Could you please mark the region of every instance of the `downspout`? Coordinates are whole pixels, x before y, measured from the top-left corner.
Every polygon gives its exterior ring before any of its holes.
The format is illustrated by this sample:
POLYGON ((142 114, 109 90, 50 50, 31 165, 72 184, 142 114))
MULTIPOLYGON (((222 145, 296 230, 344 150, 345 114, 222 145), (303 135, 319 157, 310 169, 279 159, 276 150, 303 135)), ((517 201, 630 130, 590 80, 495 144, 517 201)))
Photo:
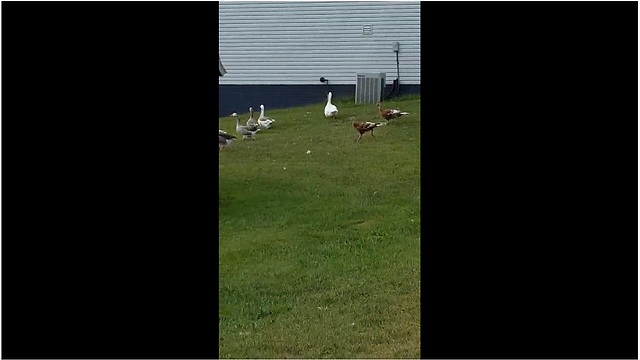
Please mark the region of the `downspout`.
POLYGON ((400 88, 399 75, 399 43, 397 42, 392 43, 392 48, 396 55, 397 73, 396 79, 393 82, 392 88, 389 93, 385 98, 386 99, 397 96, 399 92, 400 88))
POLYGON ((395 91, 393 91, 391 96, 397 96, 400 90, 399 71, 399 44, 400 43, 396 42, 392 46, 396 56, 397 70, 397 76, 395 81, 394 82, 394 87, 395 91))

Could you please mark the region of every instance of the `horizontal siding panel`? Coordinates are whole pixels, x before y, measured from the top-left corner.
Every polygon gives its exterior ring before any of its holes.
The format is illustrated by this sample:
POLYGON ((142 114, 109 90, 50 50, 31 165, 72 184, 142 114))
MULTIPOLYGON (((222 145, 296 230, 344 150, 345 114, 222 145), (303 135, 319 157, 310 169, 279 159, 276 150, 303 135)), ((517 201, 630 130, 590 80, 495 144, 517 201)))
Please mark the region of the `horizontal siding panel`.
MULTIPOLYGON (((338 12, 341 8, 339 3, 348 4, 350 9, 355 8, 370 9, 374 6, 382 6, 391 8, 395 8, 407 6, 415 7, 416 2, 410 1, 390 1, 386 2, 378 1, 373 2, 359 1, 345 2, 295 2, 296 11, 320 11, 330 9, 338 12)), ((247 11, 256 12, 260 12, 274 10, 285 11, 290 10, 292 6, 292 2, 278 2, 274 1, 264 2, 243 2, 223 1, 220 6, 224 5, 225 9, 231 9, 238 13, 246 13, 247 11)))
MULTIPOLYGON (((305 86, 323 84, 318 81, 318 78, 307 81, 303 81, 288 79, 269 79, 268 85, 307 85, 305 86)), ((265 85, 265 81, 261 79, 248 78, 243 81, 242 85, 265 85)), ((333 81, 329 81, 331 85, 355 85, 355 75, 352 81, 347 81, 339 83, 333 81)), ((420 83, 409 82, 401 76, 401 85, 420 85, 420 83)), ((387 86, 391 86, 393 80, 388 78, 387 79, 387 86)), ((228 84, 220 84, 221 86, 228 84)))
MULTIPOLYGON (((336 77, 346 77, 350 80, 358 73, 379 73, 377 72, 387 73, 389 77, 396 74, 396 67, 368 66, 362 66, 348 69, 322 68, 316 68, 312 70, 306 69, 295 69, 275 68, 269 69, 268 73, 257 71, 244 71, 243 74, 237 76, 258 76, 262 78, 273 77, 281 77, 285 78, 289 76, 293 77, 308 76, 312 78, 314 82, 321 76, 327 77, 332 80, 337 81, 336 77)), ((401 67, 400 68, 401 76, 404 71, 406 76, 415 76, 419 75, 420 66, 408 67, 401 67)), ((244 70, 239 67, 238 72, 244 70)))
POLYGON ((284 84, 318 85, 320 76, 327 77, 333 85, 355 84, 355 73, 386 72, 388 83, 396 77, 396 55, 391 49, 392 43, 397 41, 400 45, 399 59, 401 84, 420 84, 420 2, 301 2, 219 2, 219 36, 220 56, 228 73, 219 79, 220 84, 254 84, 259 85, 284 84), (372 25, 372 35, 362 35, 363 28, 365 24, 372 25), (391 18, 401 21, 384 21, 391 18))
MULTIPOLYGON (((335 74, 346 73, 352 73, 361 72, 368 69, 374 72, 387 72, 393 70, 394 74, 397 66, 395 62, 379 63, 368 63, 362 62, 346 65, 320 64, 315 64, 311 63, 306 66, 280 66, 276 64, 269 66, 261 66, 259 70, 253 66, 247 65, 229 66, 226 70, 236 72, 237 76, 241 76, 241 73, 252 74, 261 74, 261 76, 266 76, 269 74, 286 72, 293 75, 306 73, 313 74, 330 72, 335 74)), ((402 71, 415 71, 418 75, 421 65, 420 63, 407 63, 401 62, 399 66, 402 71)))
MULTIPOLYGON (((305 86, 314 85, 323 85, 317 79, 308 81, 303 83, 289 79, 279 79, 275 78, 270 80, 274 81, 268 85, 307 85, 305 86)), ((247 78, 243 84, 244 85, 265 85, 263 82, 254 78, 247 78)), ((352 81, 348 81, 344 83, 338 84, 332 81, 329 83, 332 85, 356 85, 355 75, 352 81)), ((405 82, 401 79, 401 85, 420 85, 405 82)), ((394 81, 388 79, 386 85, 391 86, 394 81)), ((225 85, 224 83, 220 85, 225 85)))
MULTIPOLYGON (((253 81, 259 81, 266 80, 277 81, 272 84, 280 83, 280 81, 300 81, 300 84, 314 84, 319 83, 319 78, 322 77, 328 78, 333 83, 337 83, 340 78, 340 84, 353 84, 356 78, 356 74, 363 73, 386 73, 388 82, 396 78, 396 69, 372 68, 367 68, 363 67, 355 71, 351 70, 347 71, 341 71, 326 69, 320 69, 311 72, 301 70, 292 72, 287 70, 272 70, 267 74, 257 72, 253 73, 247 72, 240 77, 244 79, 250 79, 253 81)), ((400 68, 400 77, 405 80, 410 79, 417 79, 417 74, 419 74, 419 68, 410 69, 400 68)))
POLYGON ((292 7, 283 11, 270 9, 266 10, 262 9, 257 11, 248 13, 244 12, 235 12, 230 16, 221 20, 224 22, 228 22, 240 20, 254 20, 259 19, 263 20, 274 19, 285 19, 294 20, 301 17, 323 17, 329 20, 343 18, 353 19, 355 17, 359 18, 374 17, 378 19, 380 15, 390 15, 402 17, 405 16, 411 18, 416 12, 419 13, 419 7, 411 6, 412 7, 392 6, 380 7, 382 6, 355 7, 350 5, 347 7, 348 11, 338 11, 327 9, 316 9, 318 10, 308 9, 302 10, 295 4, 296 10, 294 14, 288 16, 292 7))
MULTIPOLYGON (((292 75, 309 74, 315 78, 316 74, 327 77, 336 76, 349 76, 354 75, 357 73, 372 73, 383 72, 396 74, 396 66, 391 67, 371 66, 363 66, 359 67, 356 66, 348 68, 325 68, 317 67, 312 70, 306 69, 273 68, 269 70, 268 75, 258 71, 251 72, 246 70, 243 74, 259 75, 263 77, 276 75, 281 76, 289 74, 292 75)), ((400 72, 417 71, 419 72, 420 68, 419 66, 405 67, 400 66, 400 72)), ((236 69, 239 71, 244 70, 241 68, 236 69)))
MULTIPOLYGON (((309 67, 312 66, 315 72, 331 71, 335 73, 342 72, 354 72, 354 69, 360 69, 356 72, 361 72, 361 69, 373 69, 377 72, 383 67, 392 67, 395 73, 396 63, 390 64, 368 64, 330 65, 309 65, 283 66, 275 64, 270 66, 263 66, 262 69, 268 68, 270 73, 274 73, 278 72, 295 74, 296 73, 309 73, 309 67)), ((405 64, 401 66, 401 69, 408 70, 408 69, 415 70, 420 70, 420 63, 415 63, 413 64, 405 64)), ((231 69, 238 70, 249 70, 253 67, 245 65, 246 66, 235 66, 231 69)))
MULTIPOLYGON (((396 68, 367 68, 363 67, 355 71, 336 71, 328 69, 321 69, 314 71, 299 71, 295 72, 271 70, 268 74, 256 72, 253 73, 247 72, 237 77, 243 80, 250 80, 257 84, 261 81, 271 81, 264 84, 280 84, 285 82, 283 81, 308 85, 320 84, 319 78, 324 77, 330 80, 332 84, 354 84, 357 73, 387 73, 387 81, 392 82, 396 76, 396 68)), ((419 69, 408 69, 400 68, 400 77, 403 82, 410 80, 414 81, 419 80, 419 69)))
POLYGON ((372 33, 365 36, 362 32, 364 24, 360 24, 352 28, 332 29, 328 29, 321 31, 310 29, 308 27, 302 28, 288 27, 290 28, 277 30, 269 29, 264 29, 260 31, 259 29, 250 29, 246 27, 233 29, 233 26, 228 26, 229 31, 219 32, 219 38, 227 39, 231 37, 261 34, 267 33, 277 35, 302 34, 307 35, 311 34, 325 36, 354 37, 371 38, 396 36, 411 37, 411 33, 419 35, 420 29, 420 25, 406 27, 401 30, 392 28, 387 28, 372 26, 372 33))
POLYGON ((331 33, 314 31, 295 31, 275 33, 267 30, 259 32, 230 32, 226 34, 220 33, 219 40, 232 42, 244 39, 250 40, 259 37, 276 37, 279 39, 287 40, 291 37, 303 37, 321 41, 331 41, 340 42, 353 41, 354 39, 371 40, 377 40, 389 38, 395 38, 404 39, 407 41, 420 42, 419 35, 420 31, 419 28, 411 31, 407 30, 400 32, 396 32, 386 31, 378 29, 374 29, 372 35, 363 35, 361 30, 357 30, 352 33, 345 32, 339 33, 331 33))
MULTIPOLYGON (((301 58, 296 62, 280 62, 271 60, 265 61, 260 60, 256 57, 252 57, 250 61, 246 59, 234 61, 233 64, 225 65, 225 68, 233 69, 234 68, 254 68, 271 67, 277 66, 285 68, 297 68, 320 67, 324 66, 349 68, 355 66, 360 66, 364 64, 370 66, 378 66, 391 65, 396 66, 396 61, 395 57, 384 57, 362 58, 355 59, 351 58, 347 59, 343 59, 301 58), (255 64, 259 61, 260 65, 259 67, 255 64)), ((399 59, 400 66, 420 65, 420 59, 415 57, 399 59)))
MULTIPOLYGON (((267 60, 260 60, 255 57, 253 59, 261 62, 261 67, 277 67, 287 69, 293 69, 298 68, 305 69, 310 66, 325 67, 329 66, 333 68, 344 68, 349 69, 355 66, 359 66, 363 64, 368 64, 369 66, 378 65, 390 65, 388 64, 396 65, 395 59, 387 61, 383 61, 372 59, 366 62, 364 61, 359 62, 355 61, 348 62, 338 62, 334 59, 326 59, 316 58, 302 61, 306 59, 300 59, 296 62, 290 61, 284 62, 273 59, 267 60)), ((245 67, 250 68, 255 66, 255 64, 251 62, 245 62, 243 63, 237 62, 232 66, 235 68, 245 67)), ((420 60, 403 60, 404 67, 413 65, 418 66, 420 65, 420 60)))
MULTIPOLYGON (((420 44, 419 40, 410 40, 392 39, 381 41, 379 40, 375 41, 363 42, 360 44, 352 42, 338 42, 327 39, 328 40, 306 39, 286 39, 281 40, 266 36, 255 36, 250 39, 244 39, 247 42, 254 42, 244 47, 248 48, 260 46, 261 47, 277 47, 281 48, 288 45, 292 50, 296 49, 292 47, 303 46, 307 48, 322 48, 329 52, 336 47, 354 47, 361 46, 367 48, 371 48, 371 46, 376 46, 385 47, 390 49, 391 43, 395 41, 399 41, 401 48, 401 52, 405 51, 403 44, 406 46, 419 46, 420 44), (254 44, 256 41, 260 41, 259 45, 254 44), (309 42, 313 40, 313 45, 309 42)), ((238 42, 243 39, 237 38, 236 41, 220 41, 219 44, 220 47, 226 46, 230 47, 234 46, 238 49, 238 42)), ((222 49, 220 53, 224 53, 222 49)))
MULTIPOLYGON (((219 20, 219 25, 234 27, 244 27, 249 28, 256 25, 269 26, 276 25, 286 27, 300 27, 310 23, 308 21, 318 22, 319 19, 317 15, 309 16, 297 16, 291 19, 291 16, 279 17, 275 17, 267 19, 259 18, 248 18, 244 19, 238 18, 223 20, 219 20)), ((419 19, 413 18, 416 14, 412 11, 405 14, 393 14, 393 18, 400 18, 399 22, 389 22, 385 20, 386 17, 382 17, 378 14, 361 15, 355 14, 348 17, 333 18, 331 22, 339 22, 343 25, 353 26, 357 24, 370 24, 376 26, 385 26, 389 28, 400 28, 404 25, 415 25, 420 23, 419 19)))
MULTIPOLYGON (((292 59, 326 57, 336 59, 371 57, 373 55, 384 58, 389 57, 395 59, 395 52, 392 51, 392 45, 393 41, 386 41, 372 44, 361 44, 350 46, 344 43, 342 46, 328 47, 324 49, 316 47, 298 47, 294 48, 284 47, 275 43, 271 43, 272 45, 263 44, 259 46, 254 46, 243 48, 236 48, 226 51, 220 51, 220 55, 224 54, 232 56, 236 55, 240 61, 243 57, 250 61, 276 59, 284 61, 288 61, 292 59), (276 54, 273 52, 281 52, 276 54)), ((405 57, 420 57, 420 47, 413 45, 400 42, 400 53, 398 54, 401 59, 405 57)))
MULTIPOLYGON (((322 32, 325 36, 329 36, 333 35, 338 36, 351 36, 355 37, 376 36, 382 35, 385 36, 390 36, 395 33, 403 35, 410 31, 420 31, 420 24, 403 24, 403 29, 388 28, 378 27, 372 24, 372 35, 362 35, 362 28, 364 24, 358 24, 357 26, 345 27, 341 29, 327 29, 322 32)), ((317 35, 319 31, 305 27, 300 27, 298 28, 289 26, 285 29, 264 29, 262 33, 276 34, 279 35, 302 34, 306 35, 311 34, 317 35)), ((233 30, 233 26, 229 26, 228 31, 219 31, 220 37, 231 36, 242 36, 253 35, 256 33, 254 29, 247 28, 243 26, 233 30)))
MULTIPOLYGON (((235 53, 235 56, 231 53, 220 52, 220 55, 227 59, 233 55, 234 60, 233 63, 238 64, 250 64, 256 67, 258 62, 263 63, 269 63, 273 62, 284 63, 298 63, 307 64, 310 62, 316 62, 321 63, 325 62, 342 63, 372 62, 396 61, 396 55, 389 49, 385 49, 377 51, 367 51, 369 50, 357 51, 357 50, 350 54, 345 51, 341 53, 335 52, 324 52, 306 53, 288 52, 285 58, 279 59, 274 55, 270 55, 266 51, 260 52, 256 49, 248 49, 240 53, 235 53)), ((400 61, 420 61, 420 52, 415 53, 405 54, 398 57, 400 61)), ((223 62, 226 69, 228 62, 231 67, 230 61, 223 62)))
MULTIPOLYGON (((389 23, 377 13, 365 14, 353 14, 350 16, 346 14, 339 17, 335 16, 331 13, 321 14, 296 14, 294 19, 290 16, 283 16, 282 13, 274 13, 272 14, 265 14, 265 16, 272 16, 268 19, 258 18, 254 16, 248 17, 236 17, 219 22, 220 25, 231 26, 251 26, 252 24, 271 25, 277 24, 278 22, 282 23, 281 26, 300 26, 309 21, 318 21, 318 17, 331 17, 332 22, 342 21, 350 25, 358 23, 392 27, 389 23)), ((401 18, 415 16, 415 11, 408 11, 404 13, 400 12, 394 12, 393 17, 400 19, 400 22, 394 23, 393 25, 401 26, 405 24, 419 24, 418 20, 405 20, 401 18)))
MULTIPOLYGON (((356 49, 345 47, 337 48, 333 49, 329 52, 323 49, 317 49, 313 48, 301 50, 298 49, 289 51, 288 54, 293 57, 301 59, 308 58, 320 58, 323 56, 327 56, 333 59, 347 57, 353 57, 354 50, 359 53, 367 55, 372 54, 382 57, 387 55, 392 57, 395 62, 395 55, 391 50, 391 42, 383 44, 385 45, 380 47, 387 51, 385 54, 378 51, 372 51, 371 46, 362 46, 356 49)), ((239 49, 220 51, 220 54, 228 55, 241 60, 243 58, 249 56, 253 59, 261 58, 259 60, 280 59, 273 57, 274 48, 253 48, 249 49, 239 49)), ((401 43, 402 49, 400 59, 404 58, 415 57, 420 58, 420 48, 406 50, 401 43)))
MULTIPOLYGON (((384 66, 368 65, 344 67, 340 68, 331 66, 332 67, 326 67, 320 66, 314 67, 311 71, 307 68, 302 68, 292 69, 284 67, 272 67, 265 75, 265 72, 261 70, 257 71, 255 70, 251 71, 249 67, 244 68, 240 67, 239 68, 233 67, 232 70, 236 70, 239 72, 245 70, 243 74, 261 74, 261 76, 278 75, 288 74, 292 75, 307 74, 313 75, 320 74, 323 76, 340 75, 346 75, 367 72, 375 73, 380 72, 391 72, 396 73, 395 63, 392 68, 390 65, 384 66)), ((420 65, 414 65, 412 66, 400 66, 400 71, 408 72, 409 71, 420 71, 420 65)))
MULTIPOLYGON (((365 58, 369 61, 377 59, 393 59, 395 62, 396 54, 392 50, 392 42, 387 42, 374 46, 362 46, 355 48, 345 46, 333 49, 303 48, 291 49, 278 46, 254 47, 242 49, 236 49, 233 51, 220 51, 220 55, 234 56, 235 61, 243 62, 270 61, 277 60, 286 62, 289 61, 297 61, 317 58, 332 59, 335 61, 357 61, 365 58), (276 54, 273 52, 280 52, 276 54)), ((400 43, 400 52, 398 56, 401 60, 409 58, 420 58, 420 48, 410 48, 402 43, 400 43)), ((223 61, 226 68, 226 62, 223 61)))
MULTIPOLYGON (((225 65, 225 69, 245 68, 249 69, 253 68, 259 71, 260 68, 280 68, 293 71, 297 70, 306 70, 310 68, 316 69, 321 68, 350 69, 363 66, 371 67, 378 66, 391 66, 396 67, 396 63, 395 59, 382 60, 378 59, 373 59, 357 61, 341 62, 333 60, 322 61, 316 60, 307 60, 303 59, 298 63, 294 63, 260 62, 259 68, 256 68, 255 63, 247 62, 234 62, 233 64, 225 65)), ((420 63, 419 60, 406 60, 401 59, 399 62, 399 66, 404 67, 414 66, 419 67, 420 63)))
POLYGON ((358 22, 363 22, 382 26, 395 27, 399 27, 406 23, 419 23, 418 17, 420 13, 413 9, 409 9, 405 11, 394 11, 388 14, 378 11, 379 12, 364 13, 355 11, 348 13, 337 15, 333 12, 326 15, 322 15, 315 13, 304 14, 302 13, 288 14, 281 12, 270 14, 263 16, 244 16, 236 14, 230 14, 228 15, 221 13, 226 18, 220 19, 219 24, 237 24, 248 25, 256 23, 265 25, 268 24, 283 26, 290 26, 291 23, 296 26, 300 26, 302 20, 309 20, 315 23, 337 23, 338 21, 351 25, 358 22), (279 23, 275 20, 283 20, 287 21, 284 23, 279 23), (390 17, 395 20, 389 21, 390 17))
MULTIPOLYGON (((354 84, 356 80, 356 74, 361 73, 386 73, 388 83, 391 82, 396 78, 396 69, 379 69, 363 68, 358 71, 341 72, 337 71, 325 71, 319 70, 311 74, 307 72, 289 73, 291 72, 271 72, 267 75, 256 73, 252 74, 248 73, 240 77, 246 81, 254 81, 259 83, 261 81, 268 81, 272 84, 279 84, 287 82, 298 83, 308 85, 320 84, 319 78, 322 77, 329 79, 332 84, 336 83, 343 84, 354 84)), ((400 79, 404 81, 409 80, 419 80, 410 74, 409 71, 419 71, 419 69, 401 69, 400 74, 400 79)))
MULTIPOLYGON (((323 33, 321 38, 318 38, 318 33, 313 33, 309 32, 305 33, 297 32, 293 32, 286 34, 276 34, 268 32, 262 32, 264 33, 254 34, 250 33, 242 34, 237 33, 230 36, 233 40, 223 38, 219 38, 219 43, 236 43, 240 41, 255 41, 259 38, 261 42, 264 39, 275 41, 281 41, 290 43, 302 40, 308 41, 312 40, 316 43, 324 43, 328 45, 344 42, 350 43, 354 41, 370 42, 385 39, 402 38, 406 36, 407 32, 396 35, 392 34, 384 36, 377 36, 373 35, 369 36, 357 34, 354 37, 347 34, 339 35, 328 35, 323 33)), ((403 40, 408 43, 415 44, 421 43, 419 39, 414 40, 403 40)), ((419 30, 415 31, 420 35, 419 34, 419 30)))
POLYGON ((226 31, 219 31, 219 37, 240 36, 252 34, 266 33, 287 35, 286 34, 302 32, 306 34, 323 34, 339 36, 368 37, 399 35, 407 35, 408 32, 419 32, 420 28, 420 23, 407 24, 401 28, 377 25, 371 22, 359 22, 353 25, 344 23, 338 28, 329 26, 320 28, 313 28, 309 27, 309 21, 307 21, 304 26, 296 26, 284 25, 279 28, 265 28, 258 24, 255 25, 251 24, 230 24, 226 25, 220 24, 220 26, 225 26, 226 31), (372 34, 368 35, 362 35, 363 25, 371 25, 372 34))
POLYGON ((401 54, 410 50, 420 50, 420 41, 390 38, 386 39, 378 39, 366 41, 315 41, 311 43, 311 39, 280 40, 271 38, 261 39, 258 43, 255 38, 246 40, 246 44, 240 45, 238 39, 235 41, 219 41, 220 52, 231 52, 254 48, 255 49, 262 48, 271 49, 275 46, 282 49, 286 43, 288 51, 296 51, 321 50, 326 52, 353 47, 354 49, 359 48, 370 49, 374 50, 380 48, 391 50, 390 46, 393 42, 398 41, 401 47, 401 54), (296 45, 296 47, 291 47, 291 45, 296 45))
MULTIPOLYGON (((276 9, 280 8, 285 10, 291 7, 291 1, 254 1, 250 2, 240 1, 223 1, 226 7, 233 8, 239 8, 246 10, 253 7, 259 8, 263 8, 267 5, 269 9, 276 9), (249 6, 246 4, 252 4, 249 6)), ((373 5, 398 6, 413 5, 417 2, 411 1, 354 1, 346 2, 344 3, 348 3, 352 6, 366 6, 368 7, 373 5)), ((301 1, 296 3, 296 7, 299 9, 307 9, 311 8, 316 9, 336 8, 336 3, 340 3, 337 1, 324 1, 320 2, 316 1, 301 1)))
MULTIPOLYGON (((277 57, 264 52, 258 53, 252 49, 248 49, 236 57, 235 64, 250 64, 254 66, 258 63, 267 65, 270 63, 276 63, 296 65, 296 64, 307 65, 310 63, 325 63, 327 62, 339 64, 353 64, 361 62, 384 62, 389 61, 396 62, 396 56, 389 45, 389 49, 374 51, 362 50, 364 51, 356 51, 350 54, 346 52, 340 53, 331 52, 315 53, 298 53, 290 52, 284 57, 280 59, 277 57)), ((420 52, 414 54, 405 54, 398 57, 400 61, 420 61, 420 52)), ((221 55, 230 55, 232 54, 220 52, 221 55)), ((226 69, 226 61, 224 65, 226 69)))
MULTIPOLYGON (((271 61, 269 62, 260 62, 259 68, 254 63, 237 61, 227 66, 225 63, 225 69, 245 69, 259 71, 263 68, 272 68, 276 67, 293 70, 298 69, 304 70, 305 69, 331 68, 336 69, 351 69, 364 66, 371 67, 391 67, 396 68, 396 61, 394 57, 393 59, 362 59, 358 61, 343 61, 311 59, 300 59, 300 63, 280 63, 271 61)), ((400 68, 415 67, 419 68, 421 64, 420 59, 412 58, 414 59, 399 59, 399 64, 400 68)))
MULTIPOLYGON (((267 5, 275 7, 290 7, 291 3, 290 1, 253 1, 249 2, 245 1, 227 1, 225 0, 224 3, 230 6, 236 6, 240 5, 246 7, 244 4, 254 4, 262 6, 267 5)), ((313 7, 334 7, 338 1, 300 1, 298 3, 300 8, 313 7)), ((391 0, 387 1, 354 1, 348 2, 355 5, 368 5, 383 4, 387 5, 400 4, 411 4, 416 3, 411 1, 394 1, 391 0)))
MULTIPOLYGON (((387 65, 391 64, 396 66, 396 58, 392 55, 373 54, 370 56, 346 57, 342 55, 330 57, 325 57, 330 55, 324 54, 312 56, 314 54, 307 54, 307 56, 292 54, 292 58, 298 58, 295 62, 289 59, 285 61, 279 61, 276 59, 264 59, 251 52, 252 56, 239 57, 231 64, 224 64, 225 68, 250 67, 255 67, 257 62, 260 61, 260 67, 264 66, 267 67, 277 65, 293 67, 316 66, 357 66, 362 64, 377 65, 387 65)), ((420 65, 421 61, 419 56, 405 56, 399 58, 400 65, 420 65)))

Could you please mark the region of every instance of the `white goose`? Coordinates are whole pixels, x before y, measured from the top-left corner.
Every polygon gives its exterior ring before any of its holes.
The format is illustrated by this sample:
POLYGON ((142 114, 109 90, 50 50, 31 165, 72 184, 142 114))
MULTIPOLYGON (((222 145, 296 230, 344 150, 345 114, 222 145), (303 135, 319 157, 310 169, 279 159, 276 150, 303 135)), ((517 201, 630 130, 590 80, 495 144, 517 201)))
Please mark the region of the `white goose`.
POLYGON ((235 112, 229 116, 237 118, 236 119, 236 131, 238 134, 243 136, 243 140, 249 138, 255 139, 255 135, 258 131, 262 130, 260 129, 252 130, 245 126, 240 125, 240 118, 236 112, 235 112))
POLYGON ((260 128, 266 129, 270 128, 275 120, 276 119, 267 118, 264 114, 264 110, 265 108, 263 104, 260 105, 261 111, 261 113, 259 118, 258 119, 258 124, 262 127, 260 128))
POLYGON ((327 96, 327 103, 324 109, 324 113, 325 117, 333 117, 335 120, 336 114, 337 116, 338 111, 337 107, 331 103, 332 95, 330 91, 327 96))
POLYGON ((258 124, 253 118, 253 108, 251 107, 249 107, 250 118, 247 120, 246 125, 250 131, 254 131, 254 130, 258 129, 258 124))

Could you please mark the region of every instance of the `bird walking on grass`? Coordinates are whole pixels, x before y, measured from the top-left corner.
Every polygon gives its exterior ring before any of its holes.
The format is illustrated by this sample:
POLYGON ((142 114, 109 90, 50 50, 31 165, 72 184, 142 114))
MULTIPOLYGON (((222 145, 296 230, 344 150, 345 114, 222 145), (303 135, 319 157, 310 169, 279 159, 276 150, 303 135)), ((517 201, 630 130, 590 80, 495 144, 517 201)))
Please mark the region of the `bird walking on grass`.
POLYGON ((255 134, 262 129, 258 129, 252 130, 249 127, 241 125, 240 122, 240 118, 236 112, 235 112, 229 116, 237 118, 236 119, 236 131, 238 134, 243 136, 243 140, 248 138, 255 139, 255 134))
POLYGON ((258 119, 258 123, 262 129, 266 129, 270 128, 275 120, 276 119, 267 118, 265 115, 264 110, 265 108, 263 104, 260 105, 261 111, 261 113, 259 118, 258 119))
POLYGON ((375 105, 377 106, 381 116, 385 119, 388 120, 394 119, 400 117, 404 115, 409 115, 409 113, 400 111, 401 110, 393 109, 383 109, 382 110, 380 102, 375 105))
POLYGON ((331 103, 332 95, 330 91, 327 96, 327 103, 324 109, 324 114, 326 118, 331 117, 335 119, 337 115, 338 111, 337 107, 331 103))
POLYGON ((228 146, 232 143, 232 139, 237 139, 236 136, 229 134, 222 130, 219 130, 219 151, 228 146))
POLYGON ((359 136, 356 141, 357 142, 361 139, 362 135, 367 132, 371 132, 372 137, 375 139, 373 131, 375 128, 380 127, 386 125, 386 123, 380 122, 381 123, 367 122, 360 122, 356 121, 355 117, 349 117, 352 122, 352 126, 359 132, 359 136))
POLYGON ((246 123, 247 128, 251 131, 254 131, 259 128, 258 124, 254 118, 253 117, 253 108, 249 106, 249 110, 250 116, 246 123))

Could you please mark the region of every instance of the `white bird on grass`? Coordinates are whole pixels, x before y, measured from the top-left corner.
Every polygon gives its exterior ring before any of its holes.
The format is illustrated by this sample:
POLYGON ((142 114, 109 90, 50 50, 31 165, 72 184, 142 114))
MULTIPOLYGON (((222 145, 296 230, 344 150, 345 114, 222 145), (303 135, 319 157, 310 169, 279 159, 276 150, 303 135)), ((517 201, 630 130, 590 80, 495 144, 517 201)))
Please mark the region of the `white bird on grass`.
POLYGON ((338 111, 337 107, 331 103, 332 95, 330 91, 327 96, 327 103, 324 109, 324 113, 325 117, 332 117, 335 119, 337 115, 338 111))
POLYGON ((261 110, 261 114, 259 118, 258 119, 258 124, 262 127, 260 128, 266 129, 270 128, 275 120, 276 119, 267 118, 265 115, 264 110, 265 108, 263 104, 260 105, 261 110))

